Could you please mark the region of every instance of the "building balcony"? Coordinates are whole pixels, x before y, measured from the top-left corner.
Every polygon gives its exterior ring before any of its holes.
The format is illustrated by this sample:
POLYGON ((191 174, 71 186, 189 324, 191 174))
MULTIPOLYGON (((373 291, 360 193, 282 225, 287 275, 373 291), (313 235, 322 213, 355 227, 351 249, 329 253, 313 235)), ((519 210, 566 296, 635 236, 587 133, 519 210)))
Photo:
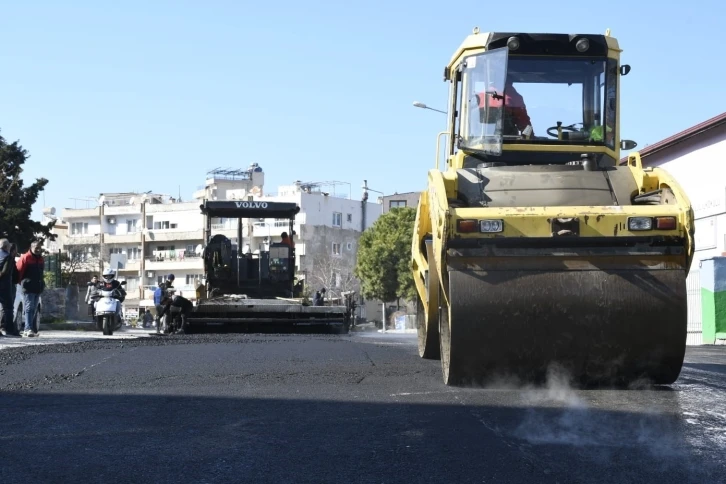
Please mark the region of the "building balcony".
POLYGON ((133 272, 138 273, 141 265, 139 260, 135 260, 133 261, 127 261, 127 262, 123 264, 123 267, 118 269, 119 272, 133 272))
POLYGON ((107 244, 113 244, 136 243, 141 243, 141 232, 134 232, 136 233, 118 234, 104 234, 104 242, 107 244))
POLYGON ((173 203, 151 204, 146 204, 146 214, 149 215, 154 213, 167 212, 192 211, 200 214, 201 213, 199 200, 193 202, 173 203))
POLYGON ((195 254, 191 253, 190 254, 186 254, 182 257, 170 257, 163 255, 156 255, 145 258, 145 270, 150 271, 160 270, 164 271, 186 269, 194 269, 203 270, 203 259, 195 254))
POLYGON ((135 204, 133 205, 107 206, 104 207, 104 215, 107 216, 127 214, 141 214, 141 204, 135 204))
POLYGON ((203 231, 201 228, 197 230, 181 230, 177 229, 163 230, 149 230, 146 237, 146 242, 187 241, 203 241, 203 231))
MULTIPOLYGON (((290 232, 289 224, 285 223, 281 223, 279 222, 274 224, 260 225, 254 225, 252 231, 252 236, 262 238, 266 237, 279 238, 282 232, 290 232)), ((299 231, 296 227, 293 227, 294 230, 299 231)))
POLYGON ((98 206, 94 208, 82 209, 73 209, 67 208, 62 211, 62 220, 66 221, 79 218, 92 218, 100 216, 100 211, 98 206))
POLYGON ((65 245, 96 245, 100 244, 100 235, 92 235, 82 234, 80 235, 69 235, 65 241, 65 245))

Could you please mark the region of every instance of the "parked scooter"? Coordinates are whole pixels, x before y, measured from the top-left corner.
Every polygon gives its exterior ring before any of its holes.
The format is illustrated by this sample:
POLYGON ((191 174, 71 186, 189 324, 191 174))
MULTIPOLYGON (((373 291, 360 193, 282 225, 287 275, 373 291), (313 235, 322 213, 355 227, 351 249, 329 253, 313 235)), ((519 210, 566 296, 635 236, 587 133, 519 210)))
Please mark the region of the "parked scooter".
MULTIPOLYGON (((90 296, 89 312, 92 316, 96 324, 96 328, 102 331, 104 335, 113 335, 114 331, 120 329, 123 323, 122 319, 117 314, 118 305, 121 303, 117 297, 116 290, 106 290, 95 285, 90 296)), ((126 285, 126 281, 120 281, 121 286, 126 285)))

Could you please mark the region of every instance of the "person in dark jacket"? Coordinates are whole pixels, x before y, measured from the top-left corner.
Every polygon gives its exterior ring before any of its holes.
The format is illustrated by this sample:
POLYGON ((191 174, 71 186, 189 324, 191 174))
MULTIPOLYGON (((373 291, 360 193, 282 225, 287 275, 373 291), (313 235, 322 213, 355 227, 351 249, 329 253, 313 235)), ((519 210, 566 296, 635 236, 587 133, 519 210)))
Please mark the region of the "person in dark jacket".
POLYGON ((14 320, 14 312, 15 284, 17 284, 17 272, 15 268, 15 261, 12 249, 12 245, 8 239, 0 239, 0 323, 5 331, 6 336, 19 336, 14 320))
POLYGON ((180 295, 167 295, 162 301, 162 305, 163 307, 161 315, 168 314, 170 322, 174 316, 174 314, 181 313, 181 326, 176 332, 176 334, 184 334, 187 324, 186 320, 188 315, 193 309, 193 303, 180 295))
POLYGON ((8 325, 3 327, 7 336, 16 337, 20 337, 19 331, 15 323, 14 305, 17 292, 17 286, 19 283, 19 274, 15 262, 17 255, 17 247, 15 243, 10 243, 9 257, 6 261, 6 270, 12 272, 11 283, 11 302, 10 309, 6 317, 8 325))
POLYGON ((168 290, 173 288, 173 282, 175 278, 174 274, 169 274, 166 279, 167 280, 161 282, 157 288, 154 293, 154 303, 156 311, 156 332, 159 333, 161 326, 161 320, 163 309, 162 302, 166 296, 168 290))
POLYGON ((43 243, 41 239, 34 239, 31 243, 29 251, 22 255, 16 265, 17 267, 21 290, 23 295, 23 314, 25 322, 25 329, 24 336, 29 337, 37 336, 38 332, 34 324, 37 309, 40 297, 45 288, 44 277, 44 259, 42 255, 43 243))
POLYGON ((14 303, 17 291, 17 285, 20 283, 18 270, 15 264, 15 260, 17 256, 17 248, 16 244, 12 243, 10 247, 10 257, 13 262, 10 266, 12 270, 13 274, 13 284, 12 288, 13 290, 12 297, 14 303))
POLYGON ((313 306, 324 306, 324 302, 326 290, 325 288, 320 289, 322 290, 316 291, 316 292, 313 298, 313 306))

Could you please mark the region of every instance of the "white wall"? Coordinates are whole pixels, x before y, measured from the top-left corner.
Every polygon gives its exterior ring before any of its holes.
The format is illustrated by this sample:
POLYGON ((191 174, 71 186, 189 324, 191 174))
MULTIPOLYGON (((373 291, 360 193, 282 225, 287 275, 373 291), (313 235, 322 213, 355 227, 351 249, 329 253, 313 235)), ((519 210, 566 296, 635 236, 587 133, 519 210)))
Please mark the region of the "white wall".
POLYGON ((104 215, 102 222, 103 230, 105 234, 116 235, 127 235, 127 234, 140 232, 142 228, 141 212, 134 214, 128 214, 116 216, 117 215, 104 215), (136 221, 135 230, 133 228, 129 232, 127 220, 136 221), (116 223, 114 224, 109 223, 109 219, 115 219, 116 223))
MULTIPOLYGON (((305 212, 305 224, 315 226, 324 226, 333 227, 333 213, 337 212, 342 214, 340 228, 360 231, 361 227, 362 212, 361 201, 314 194, 301 193, 301 212, 305 212), (347 220, 350 214, 351 219, 347 220)), ((368 228, 381 214, 381 205, 376 203, 366 202, 366 220, 365 227, 368 228)))
POLYGON ((203 216, 197 205, 197 208, 193 210, 180 210, 159 212, 151 214, 147 214, 147 226, 149 230, 160 231, 189 231, 200 230, 203 226, 203 216), (176 228, 171 229, 159 229, 154 227, 156 222, 169 222, 169 227, 172 224, 177 224, 176 228))
POLYGON ((127 256, 127 261, 135 261, 140 260, 141 254, 141 243, 125 243, 123 244, 106 244, 105 250, 109 253, 113 252, 114 253, 119 253, 127 256), (135 249, 137 250, 130 250, 135 249))
POLYGON ((692 268, 698 268, 698 261, 722 254, 726 249, 726 125, 708 132, 708 136, 684 142, 670 150, 665 150, 643 160, 646 166, 660 167, 674 176, 686 192, 693 206, 696 220, 696 251, 692 268))
POLYGON ((84 217, 74 218, 72 217, 67 219, 68 227, 68 237, 78 237, 99 235, 101 232, 101 226, 98 217, 84 217), (73 229, 75 223, 87 223, 87 233, 83 234, 74 234, 73 229))

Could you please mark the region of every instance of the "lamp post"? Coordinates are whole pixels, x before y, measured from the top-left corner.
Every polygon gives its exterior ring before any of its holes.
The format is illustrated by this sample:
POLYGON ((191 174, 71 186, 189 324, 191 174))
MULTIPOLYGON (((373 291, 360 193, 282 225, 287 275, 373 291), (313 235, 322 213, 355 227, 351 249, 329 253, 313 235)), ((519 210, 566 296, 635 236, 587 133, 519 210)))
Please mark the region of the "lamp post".
MULTIPOLYGON (((362 186, 364 193, 365 198, 367 199, 367 192, 369 191, 381 194, 381 217, 384 213, 384 202, 383 198, 386 195, 382 192, 369 188, 367 184, 367 180, 365 180, 362 186)), ((385 301, 381 301, 382 309, 382 332, 385 333, 386 331, 386 326, 385 305, 385 301)))
POLYGON ((416 100, 413 104, 414 107, 431 110, 434 111, 445 114, 449 114, 445 111, 443 111, 438 109, 432 108, 428 106, 424 103, 417 101, 416 100))

